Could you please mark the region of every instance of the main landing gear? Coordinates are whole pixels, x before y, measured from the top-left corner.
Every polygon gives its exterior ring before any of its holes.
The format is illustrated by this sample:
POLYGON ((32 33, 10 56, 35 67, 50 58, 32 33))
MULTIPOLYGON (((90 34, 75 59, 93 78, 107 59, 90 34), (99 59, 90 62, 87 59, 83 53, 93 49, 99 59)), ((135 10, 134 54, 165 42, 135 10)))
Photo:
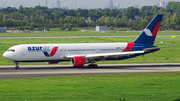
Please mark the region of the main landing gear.
POLYGON ((93 63, 95 63, 95 60, 90 61, 91 64, 88 65, 88 67, 93 68, 98 67, 98 65, 93 63))
POLYGON ((93 68, 98 67, 98 65, 96 64, 89 64, 88 67, 93 68))
POLYGON ((15 69, 19 69, 21 67, 18 66, 19 62, 15 62, 15 69))

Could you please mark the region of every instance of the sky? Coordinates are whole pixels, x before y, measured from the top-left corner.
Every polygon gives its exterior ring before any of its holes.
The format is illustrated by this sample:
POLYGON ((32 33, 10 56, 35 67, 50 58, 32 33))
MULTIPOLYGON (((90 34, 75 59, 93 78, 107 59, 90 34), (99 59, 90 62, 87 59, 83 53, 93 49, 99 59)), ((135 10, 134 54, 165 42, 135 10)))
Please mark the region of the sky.
MULTIPOLYGON (((79 8, 89 9, 92 8, 104 8, 108 7, 108 2, 111 0, 59 0, 61 3, 61 7, 68 7, 70 10, 72 7, 76 9, 79 8), (76 3, 76 7, 75 5, 76 3)), ((19 8, 20 4, 21 5, 24 7, 34 7, 40 4, 41 6, 45 6, 46 5, 45 0, 0 0, 0 7, 14 7, 19 8)), ((123 8, 125 8, 135 5, 140 5, 140 7, 143 6, 148 6, 146 5, 150 6, 157 5, 155 4, 159 1, 166 1, 164 2, 173 1, 180 1, 180 0, 113 0, 114 4, 114 6, 118 6, 118 4, 122 5, 123 8)), ((55 7, 57 7, 57 0, 47 0, 48 4, 49 9, 50 8, 55 7)))

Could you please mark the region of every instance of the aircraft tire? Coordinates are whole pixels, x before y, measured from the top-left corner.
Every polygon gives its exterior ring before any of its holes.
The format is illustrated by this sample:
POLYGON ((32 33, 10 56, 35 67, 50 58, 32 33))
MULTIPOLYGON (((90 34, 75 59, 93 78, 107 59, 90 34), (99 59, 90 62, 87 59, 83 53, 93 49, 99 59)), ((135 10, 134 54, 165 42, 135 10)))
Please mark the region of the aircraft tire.
POLYGON ((20 69, 20 67, 19 66, 15 66, 15 69, 20 69))
POLYGON ((95 68, 99 66, 96 64, 89 64, 88 67, 93 68, 95 68))

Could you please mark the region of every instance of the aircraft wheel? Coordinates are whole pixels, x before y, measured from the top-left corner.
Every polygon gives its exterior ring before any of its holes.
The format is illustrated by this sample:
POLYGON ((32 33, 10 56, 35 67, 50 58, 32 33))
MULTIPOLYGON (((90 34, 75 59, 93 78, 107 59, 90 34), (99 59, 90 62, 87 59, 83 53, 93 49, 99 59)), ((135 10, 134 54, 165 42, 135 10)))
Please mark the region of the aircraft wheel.
POLYGON ((19 66, 15 66, 15 69, 20 69, 20 67, 19 66))
POLYGON ((89 64, 88 67, 94 68, 99 66, 96 64, 89 64))

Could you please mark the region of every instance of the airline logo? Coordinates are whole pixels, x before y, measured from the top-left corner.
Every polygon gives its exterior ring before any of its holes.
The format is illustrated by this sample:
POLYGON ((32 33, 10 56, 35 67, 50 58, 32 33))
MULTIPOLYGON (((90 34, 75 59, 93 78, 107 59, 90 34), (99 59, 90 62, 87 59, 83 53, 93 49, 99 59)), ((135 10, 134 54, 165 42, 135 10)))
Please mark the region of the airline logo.
POLYGON ((43 52, 46 57, 53 57, 56 53, 58 49, 57 45, 56 47, 54 47, 50 53, 50 54, 47 52, 43 52))
POLYGON ((147 36, 156 36, 159 28, 160 27, 160 23, 162 22, 157 23, 157 24, 152 32, 151 33, 150 29, 145 29, 144 32, 145 32, 147 36))
POLYGON ((50 50, 48 46, 31 46, 33 47, 28 47, 28 51, 31 52, 42 52, 46 51, 49 52, 50 50))
POLYGON ((57 45, 56 47, 52 47, 54 48, 50 51, 50 48, 47 46, 41 46, 35 47, 37 46, 31 46, 33 47, 28 47, 28 51, 31 52, 43 52, 46 57, 53 57, 56 53, 58 49, 57 45))
POLYGON ((153 36, 153 35, 149 29, 145 29, 144 32, 145 32, 147 36, 153 36))

